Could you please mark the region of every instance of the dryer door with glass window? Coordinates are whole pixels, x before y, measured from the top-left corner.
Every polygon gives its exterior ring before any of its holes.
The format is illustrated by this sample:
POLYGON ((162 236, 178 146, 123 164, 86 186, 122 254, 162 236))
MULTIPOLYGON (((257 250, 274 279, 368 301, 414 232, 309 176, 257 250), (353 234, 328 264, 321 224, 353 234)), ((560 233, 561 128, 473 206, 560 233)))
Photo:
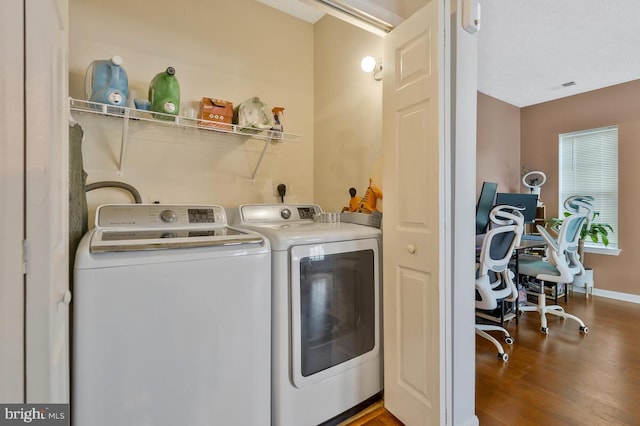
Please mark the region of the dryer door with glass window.
POLYGON ((364 362, 378 354, 380 344, 379 257, 378 241, 373 239, 300 246, 294 246, 291 250, 292 356, 292 375, 295 386, 299 388, 321 381, 364 362))

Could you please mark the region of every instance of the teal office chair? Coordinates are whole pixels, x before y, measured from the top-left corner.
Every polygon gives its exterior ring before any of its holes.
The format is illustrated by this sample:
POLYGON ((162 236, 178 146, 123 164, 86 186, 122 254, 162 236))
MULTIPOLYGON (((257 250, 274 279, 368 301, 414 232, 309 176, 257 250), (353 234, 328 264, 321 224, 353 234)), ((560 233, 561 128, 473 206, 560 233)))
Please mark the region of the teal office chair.
POLYGON ((558 231, 558 236, 555 240, 544 227, 538 225, 537 229, 543 237, 547 246, 545 259, 539 256, 519 255, 519 274, 535 278, 540 281, 537 293, 537 304, 529 304, 520 307, 520 311, 535 311, 541 314, 541 326, 540 331, 545 334, 549 333, 546 313, 574 320, 580 324, 579 330, 587 335, 589 329, 581 319, 574 315, 565 312, 564 308, 558 305, 546 305, 545 287, 550 283, 569 285, 573 281, 575 276, 581 276, 586 273, 578 254, 578 246, 581 228, 593 218, 593 197, 585 196, 573 196, 566 199, 563 206, 571 214, 564 219, 558 231))
POLYGON ((505 312, 505 302, 511 302, 516 306, 518 294, 517 289, 513 281, 514 275, 509 268, 509 263, 515 248, 519 243, 524 229, 524 218, 519 208, 510 206, 500 205, 493 208, 489 214, 491 229, 485 234, 476 268, 476 317, 494 317, 496 309, 500 310, 499 316, 500 326, 476 322, 475 328, 476 334, 492 342, 498 351, 498 358, 504 361, 508 361, 508 355, 496 338, 487 332, 491 331, 498 331, 504 334, 506 343, 510 345, 514 342, 508 331, 502 326, 505 312))

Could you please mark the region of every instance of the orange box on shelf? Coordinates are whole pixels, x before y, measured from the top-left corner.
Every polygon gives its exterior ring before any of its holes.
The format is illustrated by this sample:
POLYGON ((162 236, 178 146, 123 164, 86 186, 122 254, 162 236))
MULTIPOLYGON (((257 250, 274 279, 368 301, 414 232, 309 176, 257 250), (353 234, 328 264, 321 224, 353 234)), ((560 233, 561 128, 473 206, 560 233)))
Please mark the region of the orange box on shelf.
POLYGON ((200 122, 201 125, 219 128, 227 130, 232 130, 233 106, 232 102, 205 97, 203 97, 200 103, 199 114, 199 119, 204 120, 200 122))

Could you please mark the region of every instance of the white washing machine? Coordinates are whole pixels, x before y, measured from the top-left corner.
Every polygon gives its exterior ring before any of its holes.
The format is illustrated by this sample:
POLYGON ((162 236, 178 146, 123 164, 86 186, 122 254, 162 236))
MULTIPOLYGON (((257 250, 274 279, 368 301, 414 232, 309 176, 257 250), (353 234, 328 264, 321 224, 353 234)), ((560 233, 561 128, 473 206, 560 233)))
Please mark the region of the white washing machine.
POLYGON ((270 298, 270 247, 267 239, 256 233, 227 226, 225 210, 219 206, 153 205, 102 205, 96 212, 96 227, 83 238, 76 255, 73 309, 72 420, 75 426, 103 426, 126 425, 147 426, 270 425, 270 298))
POLYGON ((381 232, 376 228, 348 223, 321 223, 314 220, 323 211, 316 205, 273 204, 269 205, 241 205, 234 214, 234 225, 259 232, 269 238, 272 251, 272 364, 273 368, 272 425, 293 426, 335 424, 349 415, 352 408, 379 395, 383 388, 381 334, 380 266, 381 232))

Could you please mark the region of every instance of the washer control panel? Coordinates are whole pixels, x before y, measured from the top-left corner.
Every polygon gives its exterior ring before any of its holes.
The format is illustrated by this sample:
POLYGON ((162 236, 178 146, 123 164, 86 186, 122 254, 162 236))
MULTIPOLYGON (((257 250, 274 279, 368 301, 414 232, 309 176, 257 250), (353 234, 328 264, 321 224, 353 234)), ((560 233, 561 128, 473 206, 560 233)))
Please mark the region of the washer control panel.
POLYGON ((171 205, 149 204, 119 204, 117 205, 104 205, 99 207, 96 213, 96 227, 107 228, 173 228, 192 228, 225 226, 227 222, 225 210, 221 206, 211 205, 171 205))
POLYGON ((241 222, 246 224, 257 223, 274 223, 308 221, 313 221, 322 213, 322 209, 318 205, 310 204, 299 205, 295 204, 246 204, 239 207, 241 222))

